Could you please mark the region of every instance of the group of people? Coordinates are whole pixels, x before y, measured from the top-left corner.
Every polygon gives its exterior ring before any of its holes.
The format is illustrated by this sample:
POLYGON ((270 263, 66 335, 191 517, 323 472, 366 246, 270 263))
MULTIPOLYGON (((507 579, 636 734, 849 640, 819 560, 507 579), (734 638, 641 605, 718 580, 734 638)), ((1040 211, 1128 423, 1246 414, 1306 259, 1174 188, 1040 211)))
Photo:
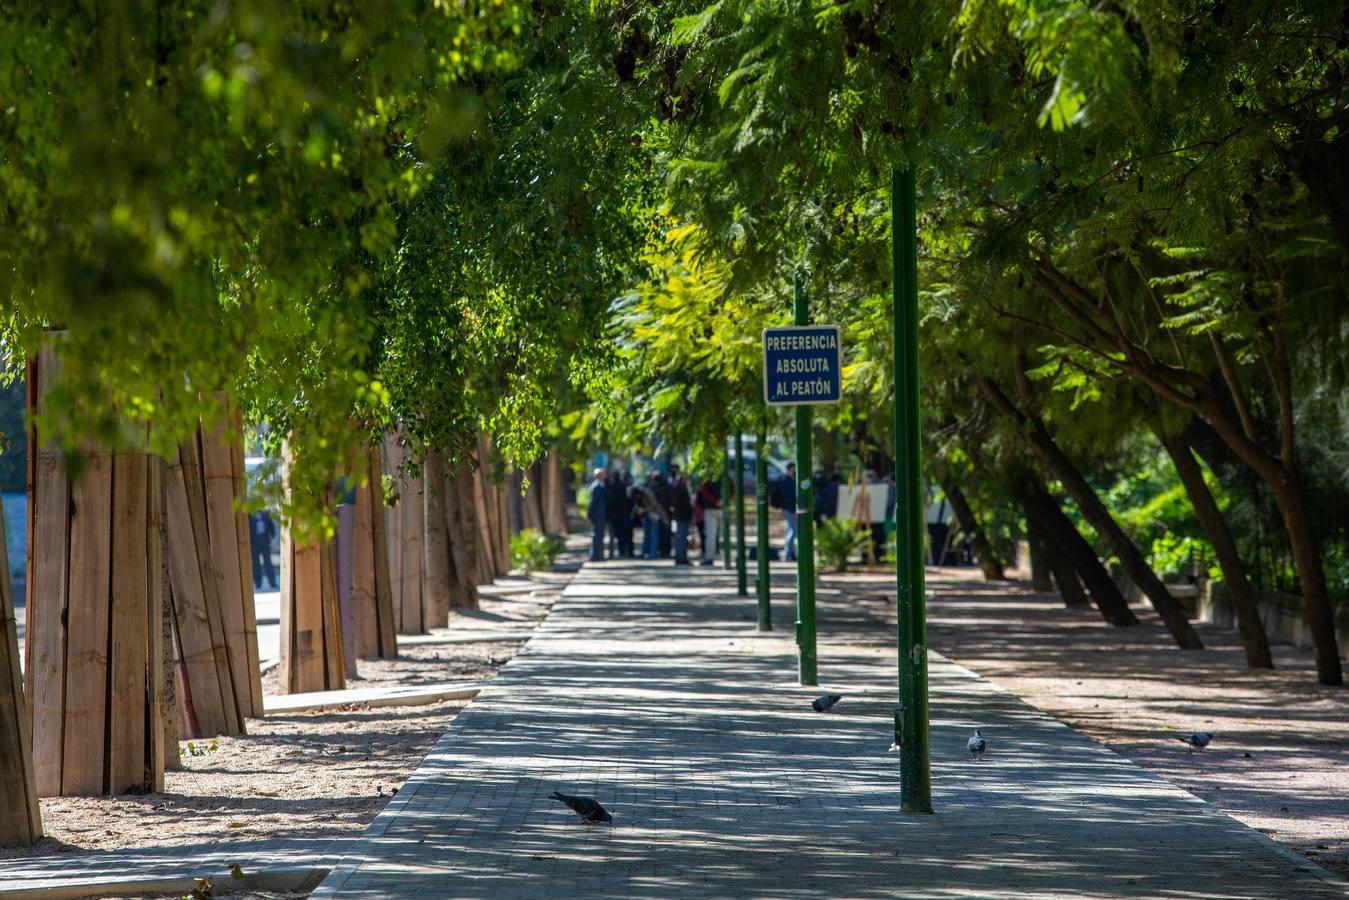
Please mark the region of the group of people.
MULTIPOLYGON (((588 489, 589 503, 587 515, 592 527, 591 560, 626 558, 667 559, 673 556, 676 565, 691 565, 689 546, 696 537, 701 565, 713 565, 718 551, 723 507, 719 481, 712 479, 703 480, 694 490, 677 465, 671 465, 668 476, 656 470, 638 482, 621 469, 596 468, 588 489), (634 542, 634 530, 643 529, 640 555, 634 542)), ((787 463, 784 475, 773 484, 769 497, 772 506, 781 510, 786 529, 784 555, 787 560, 796 560, 798 527, 798 482, 794 463, 787 463)), ((836 471, 827 476, 823 471, 815 472, 810 481, 815 525, 838 514, 839 487, 845 482, 836 471)), ((884 523, 871 523, 873 549, 878 557, 885 554, 886 531, 884 523)), ((894 478, 884 479, 889 486, 887 512, 893 513, 895 498, 894 478)), ((865 484, 880 483, 874 470, 867 470, 865 484)))
POLYGON ((677 465, 671 465, 667 475, 659 471, 652 472, 639 482, 620 469, 596 468, 588 490, 588 518, 592 527, 591 560, 621 558, 638 558, 633 532, 642 528, 641 559, 673 559, 675 565, 693 565, 688 553, 695 538, 701 565, 713 565, 718 551, 722 514, 722 500, 719 482, 713 479, 702 480, 695 489, 690 484, 677 465))

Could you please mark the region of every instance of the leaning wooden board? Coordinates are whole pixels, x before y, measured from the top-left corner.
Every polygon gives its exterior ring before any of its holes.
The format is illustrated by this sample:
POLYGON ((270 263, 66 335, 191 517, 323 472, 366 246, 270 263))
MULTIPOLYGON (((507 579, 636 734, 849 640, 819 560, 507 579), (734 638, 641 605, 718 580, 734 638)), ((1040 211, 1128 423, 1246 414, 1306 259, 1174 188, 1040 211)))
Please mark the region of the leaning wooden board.
MULTIPOLYGON (((8 578, 0 578, 0 846, 29 846, 42 836, 42 830, 33 762, 30 729, 18 656, 17 626, 11 586, 8 578)), ((2 515, 0 515, 0 559, 7 559, 2 515)))

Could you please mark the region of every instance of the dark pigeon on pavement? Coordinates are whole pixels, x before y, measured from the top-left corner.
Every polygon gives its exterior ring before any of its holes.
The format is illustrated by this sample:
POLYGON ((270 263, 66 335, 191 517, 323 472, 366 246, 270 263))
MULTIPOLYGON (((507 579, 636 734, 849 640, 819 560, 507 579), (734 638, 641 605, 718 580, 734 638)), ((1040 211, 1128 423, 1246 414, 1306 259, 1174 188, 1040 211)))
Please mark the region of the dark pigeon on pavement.
POLYGON ((817 712, 824 712, 829 711, 842 699, 842 695, 828 694, 819 697, 812 701, 812 708, 817 712))
POLYGON ((1196 731, 1177 738, 1179 740, 1189 745, 1192 751, 1201 751, 1205 749, 1211 741, 1212 737, 1210 733, 1196 731))
POLYGON ((612 815, 605 810, 597 801, 592 798, 568 795, 555 791, 550 796, 566 805, 579 815, 585 821, 590 824, 595 824, 603 822, 612 824, 612 815))
POLYGON ((980 760, 986 750, 986 741, 981 734, 980 730, 976 729, 973 736, 968 739, 967 744, 967 748, 971 756, 971 760, 980 760))

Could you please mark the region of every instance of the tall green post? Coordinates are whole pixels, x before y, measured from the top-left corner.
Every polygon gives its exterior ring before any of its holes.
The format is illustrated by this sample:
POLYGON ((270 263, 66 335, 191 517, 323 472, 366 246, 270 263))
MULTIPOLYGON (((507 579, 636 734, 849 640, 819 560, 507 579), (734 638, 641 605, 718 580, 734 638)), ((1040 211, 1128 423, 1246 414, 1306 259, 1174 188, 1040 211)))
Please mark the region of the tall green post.
POLYGON ((770 546, 769 535, 769 515, 767 465, 766 417, 761 417, 756 435, 756 588, 758 611, 758 631, 773 631, 772 621, 769 555, 770 546))
POLYGON ((896 512, 898 684, 900 704, 895 713, 895 741, 899 745, 902 809, 908 812, 932 814, 924 566, 925 505, 921 486, 918 339, 916 179, 911 167, 892 170, 892 228, 894 365, 897 504, 896 512))
POLYGON ((743 449, 743 437, 738 427, 734 438, 735 492, 736 565, 737 571, 737 591, 739 596, 748 596, 747 571, 747 556, 745 542, 746 527, 745 522, 743 449))
MULTIPOLYGON (((817 674, 815 583, 813 544, 813 496, 811 488, 812 458, 812 407, 802 404, 795 407, 796 425, 797 568, 797 609, 796 638, 798 646, 798 660, 799 684, 814 685, 818 683, 817 674)), ((794 324, 800 326, 809 325, 808 301, 801 274, 797 273, 794 278, 794 324)))
POLYGON ((722 515, 719 522, 720 540, 723 558, 723 568, 729 572, 732 562, 731 539, 731 524, 730 509, 728 504, 730 479, 730 469, 732 458, 729 447, 725 453, 721 483, 722 515))

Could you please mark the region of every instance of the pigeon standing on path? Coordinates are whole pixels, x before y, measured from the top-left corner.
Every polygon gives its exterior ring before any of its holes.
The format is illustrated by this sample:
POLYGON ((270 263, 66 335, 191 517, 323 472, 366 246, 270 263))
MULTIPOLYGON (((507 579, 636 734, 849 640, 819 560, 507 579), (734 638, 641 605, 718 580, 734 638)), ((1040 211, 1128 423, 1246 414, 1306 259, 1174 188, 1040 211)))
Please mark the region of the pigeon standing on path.
POLYGON ((977 761, 981 759, 986 749, 986 741, 981 734, 980 730, 976 729, 973 736, 968 739, 967 744, 967 748, 971 756, 971 759, 977 761))
POLYGON ((1177 738, 1177 739, 1189 745, 1192 751, 1201 751, 1205 749, 1211 741, 1212 737, 1211 733, 1201 732, 1192 732, 1177 738))
POLYGON ((842 695, 831 694, 827 694, 819 697, 812 701, 812 708, 817 712, 825 712, 829 711, 842 699, 842 695))
POLYGON ((612 815, 605 810, 597 801, 592 798, 568 795, 555 791, 549 796, 568 806, 589 824, 597 824, 602 822, 612 824, 612 815))

